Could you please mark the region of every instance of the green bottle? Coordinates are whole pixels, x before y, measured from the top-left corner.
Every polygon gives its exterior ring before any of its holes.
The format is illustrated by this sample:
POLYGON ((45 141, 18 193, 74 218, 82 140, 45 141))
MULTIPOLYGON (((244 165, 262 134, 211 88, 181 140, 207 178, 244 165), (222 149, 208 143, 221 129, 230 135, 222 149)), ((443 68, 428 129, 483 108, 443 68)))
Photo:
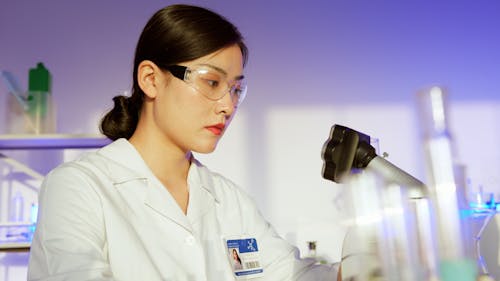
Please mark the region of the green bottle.
POLYGON ((39 62, 36 67, 37 68, 31 68, 29 71, 29 87, 28 87, 30 92, 43 92, 49 94, 51 91, 51 75, 47 69, 42 62, 39 62))
POLYGON ((29 70, 28 104, 28 111, 30 126, 35 134, 46 133, 54 133, 55 121, 53 117, 52 107, 51 86, 51 74, 41 61, 39 62, 36 67, 29 70))

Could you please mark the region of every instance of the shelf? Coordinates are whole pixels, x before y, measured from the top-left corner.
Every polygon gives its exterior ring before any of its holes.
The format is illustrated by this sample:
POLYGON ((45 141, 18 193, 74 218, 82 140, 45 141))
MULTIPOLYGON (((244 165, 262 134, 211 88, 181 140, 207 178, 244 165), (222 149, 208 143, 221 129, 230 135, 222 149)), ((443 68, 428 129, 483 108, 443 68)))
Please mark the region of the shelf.
POLYGON ((112 141, 102 135, 90 134, 45 134, 41 135, 25 134, 14 134, 8 135, 0 135, 0 150, 45 149, 84 149, 99 148, 108 144, 112 141))
MULTIPOLYGON (((0 160, 5 161, 12 166, 36 179, 43 179, 44 176, 33 170, 28 166, 3 154, 1 150, 25 150, 66 149, 93 149, 100 148, 112 142, 103 135, 95 134, 43 134, 39 135, 31 134, 0 134, 0 160)), ((29 222, 20 222, 16 223, 4 222, 0 222, 0 252, 5 251, 11 252, 14 251, 29 251, 34 228, 35 226, 29 222)))
POLYGON ((33 233, 35 226, 32 222, 4 222, 0 224, 0 251, 20 250, 21 251, 24 249, 29 249, 31 242, 33 233))
POLYGON ((0 246, 0 252, 5 251, 11 252, 20 251, 29 251, 31 244, 31 242, 15 242, 11 243, 1 243, 0 246))

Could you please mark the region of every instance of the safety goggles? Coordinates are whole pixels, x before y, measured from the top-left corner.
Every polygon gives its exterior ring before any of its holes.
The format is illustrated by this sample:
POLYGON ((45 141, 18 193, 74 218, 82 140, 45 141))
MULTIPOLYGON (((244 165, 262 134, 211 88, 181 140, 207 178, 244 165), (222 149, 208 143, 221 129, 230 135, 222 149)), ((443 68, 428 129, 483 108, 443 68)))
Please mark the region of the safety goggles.
POLYGON ((221 99, 228 93, 229 93, 234 106, 239 106, 246 96, 247 86, 242 76, 241 78, 233 80, 229 80, 223 70, 219 70, 218 68, 207 65, 200 65, 193 67, 189 67, 178 65, 172 65, 164 67, 164 68, 172 73, 173 76, 187 83, 210 100, 216 101, 221 99))

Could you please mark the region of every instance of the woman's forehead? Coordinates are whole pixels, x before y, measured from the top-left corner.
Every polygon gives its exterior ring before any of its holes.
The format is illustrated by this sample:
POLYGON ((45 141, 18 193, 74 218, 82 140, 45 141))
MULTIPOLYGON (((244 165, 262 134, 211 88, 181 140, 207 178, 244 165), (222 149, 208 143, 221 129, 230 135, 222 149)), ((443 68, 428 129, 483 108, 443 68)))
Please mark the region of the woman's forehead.
POLYGON ((230 77, 236 77, 242 75, 243 67, 243 57, 240 49, 238 45, 232 45, 232 46, 219 50, 207 55, 185 63, 186 65, 191 67, 198 66, 202 65, 207 66, 230 77))
MULTIPOLYGON (((206 63, 202 63, 195 66, 195 67, 199 67, 209 69, 206 71, 216 72, 226 77, 228 77, 228 72, 224 69, 215 65, 210 64, 206 63)), ((239 74, 231 78, 234 80, 242 80, 244 79, 244 75, 243 74, 239 74)))

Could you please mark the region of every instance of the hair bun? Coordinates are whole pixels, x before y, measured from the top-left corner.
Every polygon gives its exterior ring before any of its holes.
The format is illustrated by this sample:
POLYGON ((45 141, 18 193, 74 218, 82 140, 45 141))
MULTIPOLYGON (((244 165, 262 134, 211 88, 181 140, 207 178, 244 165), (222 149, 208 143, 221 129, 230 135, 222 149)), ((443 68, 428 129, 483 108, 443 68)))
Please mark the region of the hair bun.
POLYGON ((135 107, 135 103, 133 102, 131 97, 121 95, 113 97, 114 106, 113 109, 106 114, 102 119, 100 128, 102 133, 110 139, 115 140, 120 138, 124 138, 129 139, 134 132, 137 125, 138 119, 138 112, 135 107))

